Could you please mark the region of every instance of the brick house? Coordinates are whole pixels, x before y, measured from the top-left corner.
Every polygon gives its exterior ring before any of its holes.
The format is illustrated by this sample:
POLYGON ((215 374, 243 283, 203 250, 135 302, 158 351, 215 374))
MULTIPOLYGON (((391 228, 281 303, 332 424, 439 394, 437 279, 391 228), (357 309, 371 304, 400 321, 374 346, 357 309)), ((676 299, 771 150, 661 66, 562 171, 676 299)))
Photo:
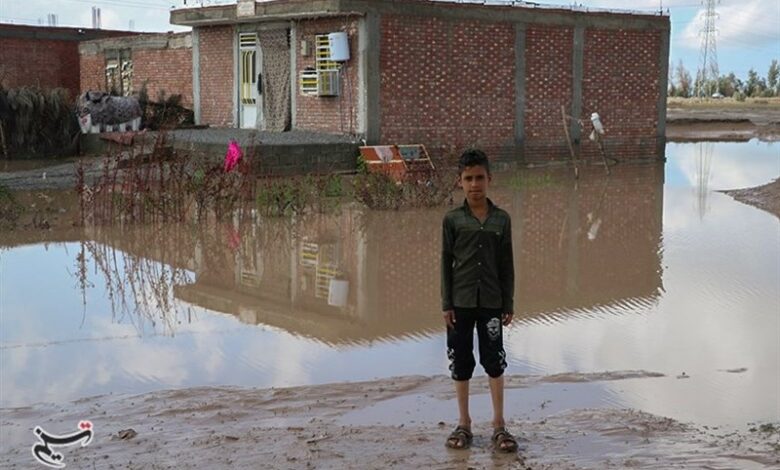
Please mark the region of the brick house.
POLYGON ((487 149, 493 156, 530 161, 562 159, 569 157, 563 122, 586 159, 598 155, 597 147, 586 140, 590 127, 581 128, 574 116, 589 126, 591 112, 598 112, 607 130, 606 150, 618 159, 663 158, 670 24, 668 16, 634 12, 588 11, 574 7, 549 8, 531 4, 493 1, 488 5, 427 0, 275 0, 263 2, 239 0, 238 4, 172 10, 170 23, 192 27, 192 60, 193 104, 197 122, 215 126, 255 128, 279 131, 291 128, 358 135, 371 144, 422 143, 438 154, 472 145, 487 149), (349 57, 334 61, 331 53, 346 51, 349 57))
POLYGON ((102 38, 139 35, 135 32, 66 27, 51 27, 5 24, 0 24, 0 85, 6 88, 14 88, 24 86, 37 86, 43 88, 61 87, 69 90, 71 98, 75 98, 80 90, 80 65, 79 44, 84 41, 102 38))

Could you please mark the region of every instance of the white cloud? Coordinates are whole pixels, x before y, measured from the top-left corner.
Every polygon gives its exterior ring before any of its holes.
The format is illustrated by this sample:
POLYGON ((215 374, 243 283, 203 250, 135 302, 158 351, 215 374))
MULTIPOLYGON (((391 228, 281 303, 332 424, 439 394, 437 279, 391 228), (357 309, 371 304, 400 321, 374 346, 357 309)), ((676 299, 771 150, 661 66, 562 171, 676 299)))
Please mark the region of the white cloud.
MULTIPOLYGON (((729 47, 753 47, 774 44, 778 46, 777 52, 780 53, 780 10, 776 1, 768 0, 749 0, 738 4, 719 5, 716 9, 718 16, 715 21, 718 48, 729 47)), ((705 11, 700 9, 693 20, 686 25, 683 31, 681 44, 692 49, 698 49, 701 44, 701 37, 700 32, 704 24, 705 11)))

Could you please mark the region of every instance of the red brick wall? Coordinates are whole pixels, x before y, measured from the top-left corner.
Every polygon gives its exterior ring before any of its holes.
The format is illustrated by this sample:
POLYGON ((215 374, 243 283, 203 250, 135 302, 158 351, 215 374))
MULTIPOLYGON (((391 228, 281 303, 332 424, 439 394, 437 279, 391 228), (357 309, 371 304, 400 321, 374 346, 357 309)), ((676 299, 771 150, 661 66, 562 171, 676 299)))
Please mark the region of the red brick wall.
MULTIPOLYGON (((192 80, 192 47, 182 47, 159 49, 145 49, 137 45, 134 38, 126 38, 116 45, 113 39, 110 49, 130 49, 130 57, 133 65, 132 88, 131 92, 138 93, 146 81, 148 96, 153 101, 157 101, 159 92, 164 89, 166 98, 174 94, 181 94, 183 107, 192 108, 193 101, 192 80)), ((81 93, 91 90, 106 91, 106 78, 105 73, 106 57, 104 52, 90 53, 82 52, 80 68, 81 93)), ((89 45, 100 45, 102 40, 94 40, 89 45)), ((163 33, 163 37, 172 37, 163 33)), ((147 38, 139 38, 141 42, 147 38)), ((176 35, 181 39, 182 35, 176 35)))
MULTIPOLYGON (((422 142, 437 155, 457 155, 465 146, 479 146, 496 158, 517 158, 520 152, 514 148, 515 95, 514 32, 513 24, 447 20, 436 18, 383 15, 381 20, 380 73, 381 143, 422 142)), ((588 126, 590 113, 597 110, 609 128, 605 143, 608 156, 620 159, 628 159, 657 156, 657 107, 661 32, 657 30, 610 30, 586 27, 583 57, 582 116, 588 126)), ((570 154, 563 129, 561 107, 570 115, 573 96, 573 54, 574 28, 569 26, 528 24, 525 38, 525 74, 524 147, 522 154, 528 162, 568 159, 570 154)), ((584 139, 580 149, 583 158, 600 158, 597 145, 584 139)), ((591 127, 586 127, 582 137, 587 137, 591 127)))
POLYGON ((296 93, 296 128, 335 133, 347 133, 357 132, 358 86, 358 51, 357 18, 334 18, 299 21, 297 29, 297 39, 295 43, 299 48, 302 40, 307 40, 311 52, 307 57, 297 54, 295 85, 293 92, 296 93), (304 95, 300 93, 300 73, 306 67, 315 67, 315 35, 346 30, 350 49, 350 60, 345 63, 340 86, 340 97, 319 97, 315 95, 304 95))
POLYGON ((80 81, 81 93, 88 91, 104 91, 106 87, 105 72, 105 55, 101 53, 90 55, 82 55, 80 63, 80 81))
POLYGON ((550 159, 568 158, 569 152, 562 125, 561 106, 564 106, 567 114, 571 114, 573 69, 573 28, 553 26, 529 25, 526 31, 526 44, 525 55, 526 73, 525 77, 526 105, 524 114, 526 158, 537 159, 542 154, 550 159))
POLYGON ((182 106, 191 109, 193 104, 192 77, 192 48, 179 48, 177 49, 141 49, 132 51, 133 69, 133 90, 138 91, 146 80, 148 95, 151 100, 157 101, 159 91, 165 91, 165 98, 175 94, 182 94, 182 106))
POLYGON ((235 123, 233 117, 234 76, 234 59, 233 46, 235 32, 233 26, 198 27, 199 35, 200 67, 200 89, 201 123, 221 127, 233 127, 235 123))
POLYGON ((73 99, 79 92, 79 63, 78 42, 61 40, 41 40, 17 38, 0 37, 0 80, 3 86, 7 88, 26 86, 38 86, 42 88, 62 87, 68 89, 73 99))
MULTIPOLYGON (((658 97, 660 62, 660 31, 586 29, 583 71, 583 121, 589 122, 591 112, 598 112, 606 129, 605 144, 609 154, 623 158, 640 158, 654 155, 656 142, 654 138, 658 124, 658 97)), ((596 145, 584 141, 582 148, 584 157, 594 157, 598 155, 596 145)))
POLYGON ((381 113, 381 144, 424 143, 434 155, 462 150, 466 146, 480 146, 495 156, 501 156, 514 142, 515 71, 514 50, 515 34, 513 25, 508 23, 490 23, 475 21, 452 21, 439 18, 383 15, 381 21, 380 65, 381 81, 380 103, 381 113))

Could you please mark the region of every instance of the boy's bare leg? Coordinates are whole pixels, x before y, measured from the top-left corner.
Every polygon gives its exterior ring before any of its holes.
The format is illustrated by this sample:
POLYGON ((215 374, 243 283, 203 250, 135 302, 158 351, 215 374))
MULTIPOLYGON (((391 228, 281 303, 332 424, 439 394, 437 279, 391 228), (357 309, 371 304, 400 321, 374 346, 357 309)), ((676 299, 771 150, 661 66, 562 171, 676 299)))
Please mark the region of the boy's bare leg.
POLYGON ((471 420, 469 410, 469 380, 465 380, 461 381, 455 381, 455 387, 458 404, 459 416, 459 420, 458 425, 470 430, 471 428, 471 420))
POLYGON ((505 426, 504 411, 504 375, 496 378, 489 378, 489 384, 493 408, 493 427, 496 428, 505 426))

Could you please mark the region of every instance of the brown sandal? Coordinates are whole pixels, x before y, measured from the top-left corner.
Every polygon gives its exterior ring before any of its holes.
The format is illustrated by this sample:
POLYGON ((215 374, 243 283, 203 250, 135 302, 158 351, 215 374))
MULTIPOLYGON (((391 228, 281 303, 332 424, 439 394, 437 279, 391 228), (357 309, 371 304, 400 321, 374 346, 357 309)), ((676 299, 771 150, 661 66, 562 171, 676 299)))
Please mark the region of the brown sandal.
POLYGON ((473 435, 470 430, 462 426, 457 426, 455 429, 448 437, 445 444, 448 448, 457 449, 468 449, 473 439, 473 435))
POLYGON ((517 442, 514 436, 504 427, 499 427, 494 430, 492 441, 497 451, 498 450, 507 453, 516 452, 518 448, 517 442))

